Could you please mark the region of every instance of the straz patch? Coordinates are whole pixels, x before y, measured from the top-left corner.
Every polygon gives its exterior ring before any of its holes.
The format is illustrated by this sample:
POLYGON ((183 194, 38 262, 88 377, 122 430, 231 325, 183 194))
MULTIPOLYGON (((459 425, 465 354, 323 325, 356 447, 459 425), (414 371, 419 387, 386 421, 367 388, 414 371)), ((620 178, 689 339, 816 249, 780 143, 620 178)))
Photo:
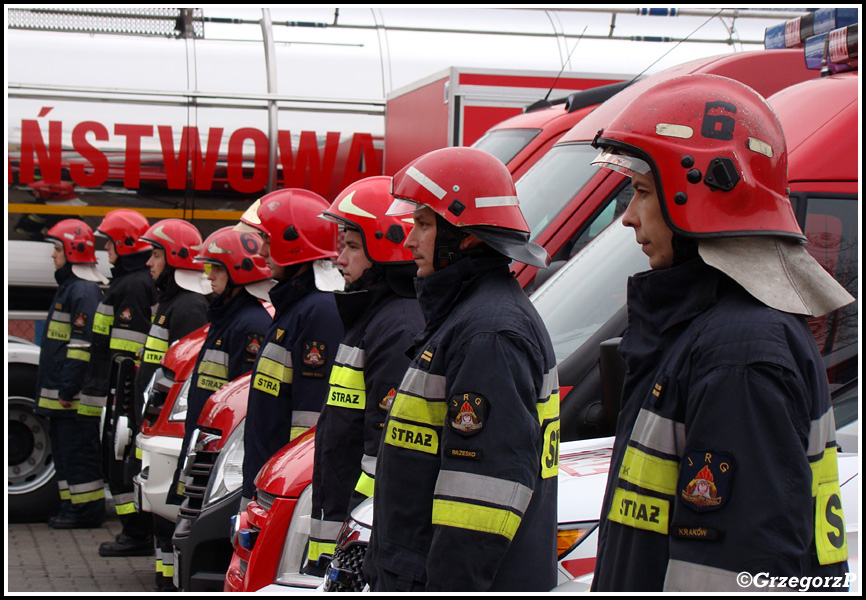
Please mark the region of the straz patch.
POLYGON ((257 334, 249 334, 247 337, 246 344, 245 348, 246 352, 256 357, 261 349, 261 347, 264 337, 263 335, 257 334))
POLYGON ((478 433, 485 425, 488 409, 488 403, 482 396, 472 393, 465 393, 452 395, 448 402, 448 423, 453 430, 464 436, 468 436, 478 433))
POLYGON ((325 344, 313 341, 309 343, 305 344, 305 353, 303 361, 305 365, 311 368, 318 368, 325 364, 325 344))
POLYGON ((127 308, 120 312, 118 316, 122 321, 129 322, 132 320, 132 312, 130 308, 127 308))
POLYGON ((735 464, 732 456, 723 452, 688 449, 682 458, 677 490, 680 500, 695 512, 703 512, 720 509, 726 504, 730 496, 735 464))
POLYGON ((87 321, 87 315, 84 313, 78 313, 73 323, 76 328, 85 328, 87 321))

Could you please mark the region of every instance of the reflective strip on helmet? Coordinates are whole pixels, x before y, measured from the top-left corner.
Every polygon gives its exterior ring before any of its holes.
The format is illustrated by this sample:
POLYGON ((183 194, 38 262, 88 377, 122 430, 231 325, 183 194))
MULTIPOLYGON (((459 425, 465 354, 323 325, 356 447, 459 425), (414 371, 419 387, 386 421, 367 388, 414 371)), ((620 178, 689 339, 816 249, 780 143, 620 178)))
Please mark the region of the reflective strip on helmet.
POLYGON ((475 200, 476 208, 487 208, 509 206, 519 206, 519 201, 517 196, 501 196, 497 197, 490 197, 476 198, 475 200))
POLYGON ((440 200, 448 193, 431 179, 411 165, 406 171, 406 175, 413 179, 428 191, 440 200))
POLYGON ((432 510, 432 524, 489 533, 502 536, 511 541, 518 530, 522 518, 509 510, 447 500, 434 499, 432 510))

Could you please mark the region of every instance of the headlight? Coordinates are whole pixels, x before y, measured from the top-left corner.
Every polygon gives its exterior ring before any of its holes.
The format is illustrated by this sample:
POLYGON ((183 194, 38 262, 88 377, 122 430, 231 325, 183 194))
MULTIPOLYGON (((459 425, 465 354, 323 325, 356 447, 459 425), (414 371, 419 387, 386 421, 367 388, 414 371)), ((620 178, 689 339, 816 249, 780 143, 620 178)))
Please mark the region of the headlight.
POLYGON ((191 381, 194 377, 188 377, 184 383, 174 402, 171 412, 168 418, 168 422, 185 422, 188 405, 188 397, 191 381))
POLYGON ((312 485, 308 485, 300 496, 294 510, 290 524, 286 535, 280 560, 276 573, 275 582, 285 585, 303 587, 316 587, 322 583, 322 578, 301 574, 300 570, 304 563, 306 557, 307 545, 309 539, 310 521, 312 501, 312 485))
POLYGON ((557 557, 560 559, 581 543, 597 526, 599 522, 583 522, 585 523, 560 524, 557 533, 557 557))
POLYGON ((243 482, 244 436, 245 420, 241 420, 229 437, 220 451, 210 475, 204 497, 203 508, 218 502, 241 487, 243 482))
POLYGON ((155 371, 147 385, 143 391, 142 415, 142 420, 152 423, 155 423, 161 412, 169 393, 175 382, 173 378, 174 374, 169 370, 163 367, 159 367, 155 371))

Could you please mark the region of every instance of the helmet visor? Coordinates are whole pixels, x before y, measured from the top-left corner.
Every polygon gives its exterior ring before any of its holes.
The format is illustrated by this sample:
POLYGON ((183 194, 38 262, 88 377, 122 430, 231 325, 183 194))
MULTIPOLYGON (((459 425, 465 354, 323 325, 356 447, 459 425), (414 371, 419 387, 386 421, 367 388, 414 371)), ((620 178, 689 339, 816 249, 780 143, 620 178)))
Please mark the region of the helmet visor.
POLYGON ((414 213, 414 212, 418 205, 414 202, 402 199, 395 199, 394 201, 386 212, 386 216, 400 216, 414 213))
POLYGON ((601 152, 591 163, 591 164, 619 172, 629 177, 636 173, 643 175, 649 175, 651 171, 650 165, 642 159, 632 156, 621 154, 614 150, 606 149, 601 152))

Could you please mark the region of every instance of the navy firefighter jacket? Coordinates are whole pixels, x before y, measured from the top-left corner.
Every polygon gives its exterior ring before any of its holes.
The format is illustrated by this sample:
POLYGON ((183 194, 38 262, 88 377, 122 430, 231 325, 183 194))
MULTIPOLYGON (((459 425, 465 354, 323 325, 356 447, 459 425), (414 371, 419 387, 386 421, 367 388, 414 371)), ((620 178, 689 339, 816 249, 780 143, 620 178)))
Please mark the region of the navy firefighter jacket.
POLYGON ((270 296, 276 312, 273 322, 265 335, 261 350, 253 368, 244 433, 243 496, 250 499, 255 491, 254 480, 262 466, 280 449, 316 423, 328 391, 328 377, 343 331, 333 294, 315 289, 314 274, 311 269, 295 277, 279 283, 271 289, 270 296))
POLYGON ((78 409, 78 398, 90 357, 90 347, 91 329, 96 308, 103 296, 99 284, 78 278, 72 272, 72 264, 68 263, 54 274, 59 286, 47 317, 41 343, 37 388, 37 413, 52 416, 64 414, 74 416, 78 409), (72 407, 66 408, 60 404, 59 399, 72 402, 72 407))
POLYGON ((746 591, 740 574, 792 577, 838 576, 847 572, 847 551, 838 480, 834 422, 824 364, 804 318, 764 306, 730 278, 697 258, 672 268, 638 274, 629 280, 628 295, 629 321, 620 349, 628 368, 601 520, 593 589, 600 591, 746 591))
POLYGON ((415 282, 427 328, 417 337, 414 358, 397 391, 384 428, 375 477, 373 533, 363 568, 373 591, 550 591, 556 584, 557 487, 559 432, 559 390, 554 351, 544 324, 508 268, 508 258, 465 259, 415 282))

